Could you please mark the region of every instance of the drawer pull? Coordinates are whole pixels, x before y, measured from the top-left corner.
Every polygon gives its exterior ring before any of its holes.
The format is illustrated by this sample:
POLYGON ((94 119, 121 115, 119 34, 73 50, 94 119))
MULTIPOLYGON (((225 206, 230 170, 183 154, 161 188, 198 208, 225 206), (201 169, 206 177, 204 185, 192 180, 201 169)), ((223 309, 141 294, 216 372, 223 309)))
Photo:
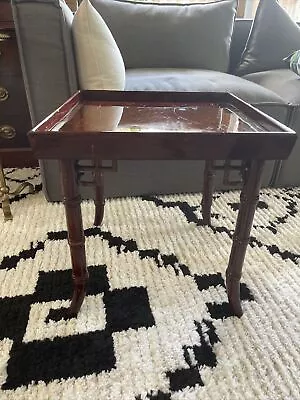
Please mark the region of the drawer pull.
POLYGON ((4 101, 8 99, 9 95, 8 91, 4 87, 0 87, 0 101, 4 101))
POLYGON ((16 135, 16 131, 12 126, 8 125, 0 125, 0 137, 6 139, 11 139, 15 137, 16 135))
POLYGON ((5 41, 11 38, 11 36, 9 34, 0 32, 0 42, 5 41))

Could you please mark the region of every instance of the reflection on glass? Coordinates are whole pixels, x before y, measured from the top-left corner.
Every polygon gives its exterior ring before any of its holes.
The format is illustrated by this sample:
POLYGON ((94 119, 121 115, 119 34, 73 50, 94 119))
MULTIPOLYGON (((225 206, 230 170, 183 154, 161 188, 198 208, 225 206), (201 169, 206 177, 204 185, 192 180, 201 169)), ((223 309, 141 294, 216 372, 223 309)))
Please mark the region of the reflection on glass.
POLYGON ((75 129, 78 131, 88 132, 97 130, 98 131, 114 131, 118 125, 122 116, 123 110, 123 106, 96 106, 84 106, 76 108, 68 115, 66 119, 62 121, 54 127, 53 131, 69 131, 75 129))
POLYGON ((109 131, 122 132, 135 132, 139 133, 154 132, 176 132, 187 133, 216 132, 220 133, 237 132, 248 132, 263 131, 263 128, 231 106, 206 103, 195 105, 158 106, 144 105, 109 106, 94 104, 83 104, 71 112, 61 124, 54 127, 53 131, 95 132, 105 132, 109 131))
POLYGON ((239 116, 232 111, 221 107, 203 106, 178 106, 176 107, 128 107, 125 111, 119 125, 116 130, 120 132, 172 132, 176 131, 181 132, 219 132, 223 133, 228 132, 233 132, 241 130, 251 130, 251 126, 241 120, 239 116), (241 124, 245 124, 244 128, 241 124))
POLYGON ((90 107, 82 107, 83 118, 80 119, 85 123, 84 130, 90 130, 97 125, 97 129, 101 131, 111 131, 115 130, 119 123, 122 116, 123 111, 123 107, 119 106, 115 106, 107 107, 99 106, 97 112, 90 107))

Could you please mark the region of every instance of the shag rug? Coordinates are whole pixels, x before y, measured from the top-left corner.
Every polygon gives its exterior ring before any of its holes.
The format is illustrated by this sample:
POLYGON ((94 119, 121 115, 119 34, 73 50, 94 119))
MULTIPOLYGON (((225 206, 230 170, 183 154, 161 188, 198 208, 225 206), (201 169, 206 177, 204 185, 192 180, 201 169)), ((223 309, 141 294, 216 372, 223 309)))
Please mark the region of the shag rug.
POLYGON ((56 309, 68 306, 71 293, 71 269, 63 205, 47 203, 42 194, 38 169, 9 170, 6 175, 12 187, 27 178, 36 185, 37 194, 23 194, 12 199, 13 221, 4 223, 1 214, 0 324, 0 399, 33 399, 168 400, 229 399, 300 400, 300 212, 300 189, 263 189, 257 210, 243 271, 242 292, 244 316, 240 319, 231 315, 227 301, 224 278, 239 201, 239 192, 216 193, 214 197, 212 227, 201 227, 201 194, 191 194, 115 199, 107 202, 102 228, 93 227, 93 203, 87 201, 82 204, 90 280, 86 298, 78 317, 67 320, 57 318, 56 309))

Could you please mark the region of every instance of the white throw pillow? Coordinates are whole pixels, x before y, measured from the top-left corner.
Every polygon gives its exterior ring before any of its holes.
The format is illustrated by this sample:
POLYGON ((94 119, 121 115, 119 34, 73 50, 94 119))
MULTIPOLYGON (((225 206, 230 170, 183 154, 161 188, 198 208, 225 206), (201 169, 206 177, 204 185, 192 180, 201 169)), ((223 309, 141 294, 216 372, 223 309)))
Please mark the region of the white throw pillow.
POLYGON ((108 27, 98 12, 92 5, 89 0, 83 0, 78 9, 74 17, 72 25, 72 29, 80 88, 86 90, 124 90, 125 86, 125 69, 123 59, 116 43, 108 27))

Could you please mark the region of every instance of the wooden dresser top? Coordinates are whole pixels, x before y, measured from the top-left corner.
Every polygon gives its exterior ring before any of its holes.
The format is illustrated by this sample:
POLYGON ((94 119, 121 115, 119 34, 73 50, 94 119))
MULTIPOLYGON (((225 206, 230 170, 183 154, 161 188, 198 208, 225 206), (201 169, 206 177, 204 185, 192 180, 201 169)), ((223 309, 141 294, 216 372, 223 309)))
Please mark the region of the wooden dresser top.
POLYGON ((14 28, 12 12, 11 5, 9 0, 0 0, 0 29, 12 29, 14 28))

